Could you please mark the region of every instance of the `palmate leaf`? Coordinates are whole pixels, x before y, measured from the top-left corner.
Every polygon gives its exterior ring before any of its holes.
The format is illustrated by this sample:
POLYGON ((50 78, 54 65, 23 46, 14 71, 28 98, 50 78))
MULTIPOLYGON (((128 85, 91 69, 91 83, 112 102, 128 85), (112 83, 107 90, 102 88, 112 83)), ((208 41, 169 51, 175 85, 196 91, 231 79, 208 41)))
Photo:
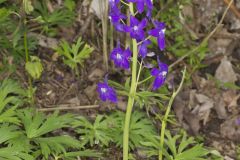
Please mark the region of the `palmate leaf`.
POLYGON ((50 154, 56 155, 60 155, 62 153, 64 153, 65 154, 67 149, 70 148, 74 149, 78 149, 82 148, 82 146, 79 142, 79 141, 69 136, 65 135, 63 136, 48 137, 44 138, 35 138, 33 141, 39 145, 40 147, 41 152, 43 156, 44 156, 47 160, 50 154))
POLYGON ((70 67, 71 69, 75 69, 75 71, 77 66, 79 63, 82 67, 84 66, 83 62, 89 57, 93 50, 94 49, 87 44, 84 44, 81 37, 79 37, 76 43, 71 46, 70 47, 69 43, 64 40, 62 40, 59 46, 56 50, 59 55, 63 55, 64 57, 64 63, 70 67))
POLYGON ((27 110, 20 111, 18 114, 18 115, 22 122, 26 131, 26 134, 28 138, 33 138, 38 137, 53 131, 64 127, 68 127, 70 122, 73 120, 73 115, 71 114, 58 115, 58 112, 54 112, 54 113, 47 117, 42 113, 40 112, 36 112, 35 116, 33 113, 35 112, 25 109, 27 110))
POLYGON ((24 131, 20 131, 23 133, 18 136, 10 139, 5 143, 8 144, 9 147, 12 147, 19 151, 22 151, 28 153, 32 152, 32 150, 34 147, 34 145, 30 143, 31 139, 28 139, 24 133, 22 132, 24 131))
MULTIPOLYGON (((151 120, 145 117, 147 116, 143 113, 136 110, 132 113, 129 131, 129 145, 131 149, 133 149, 140 146, 142 141, 147 141, 145 140, 149 137, 152 137, 156 135, 156 132, 154 126, 151 121, 151 120)), ((108 123, 109 121, 109 129, 113 138, 112 137, 113 140, 117 145, 122 147, 123 143, 122 141, 123 135, 124 122, 125 114, 122 112, 117 112, 109 116, 108 123)))
POLYGON ((0 144, 1 144, 11 139, 18 137, 21 133, 22 132, 18 131, 18 127, 13 125, 11 125, 4 123, 6 124, 2 124, 0 127, 0 144))
POLYGON ((14 81, 9 79, 5 79, 0 85, 0 123, 5 122, 9 122, 17 124, 19 123, 19 121, 16 115, 15 109, 20 105, 21 105, 22 101, 20 98, 20 95, 23 95, 24 92, 23 91, 18 84, 14 81))
POLYGON ((35 12, 32 14, 36 17, 39 17, 37 18, 42 20, 38 21, 42 24, 51 27, 49 26, 62 25, 67 26, 71 25, 75 17, 75 13, 71 11, 70 10, 65 8, 61 8, 57 9, 57 8, 51 13, 49 13, 47 6, 45 1, 35 1, 35 12), (40 17, 42 18, 39 18, 40 17))
POLYGON ((112 140, 111 136, 108 131, 109 127, 108 129, 106 118, 104 116, 100 115, 99 114, 96 118, 95 122, 93 124, 90 122, 84 117, 77 117, 76 119, 72 124, 75 129, 76 132, 80 135, 80 139, 81 141, 84 145, 88 143, 92 146, 95 144, 98 144, 108 146, 109 142, 112 140))
MULTIPOLYGON (((162 151, 164 156, 167 160, 205 160, 206 158, 205 156, 210 153, 209 151, 204 148, 201 144, 197 144, 192 137, 188 138, 185 132, 181 135, 176 135, 172 137, 170 131, 165 131, 166 138, 164 142, 165 145, 162 151)), ((158 156, 160 147, 160 138, 159 136, 156 136, 152 137, 148 137, 146 141, 140 143, 145 147, 145 151, 148 156, 148 157, 157 156, 158 156)))
POLYGON ((54 113, 47 116, 41 112, 35 112, 30 109, 19 110, 18 115, 23 125, 25 132, 23 131, 21 135, 17 138, 8 141, 8 145, 18 148, 20 143, 25 145, 21 148, 25 147, 25 151, 29 152, 33 152, 32 154, 35 158, 42 157, 47 160, 51 155, 51 157, 58 156, 67 152, 68 149, 80 149, 83 145, 77 140, 67 135, 55 136, 46 137, 50 134, 52 134, 52 132, 65 127, 70 127, 70 124, 73 120, 74 115, 70 114, 58 115, 58 112, 54 112, 54 113))
POLYGON ((7 147, 3 148, 0 148, 0 159, 7 160, 34 160, 34 158, 30 155, 24 152, 20 151, 13 147, 7 147))
POLYGON ((182 136, 180 135, 176 135, 172 137, 170 132, 168 131, 166 131, 166 137, 165 141, 166 147, 172 152, 170 153, 166 152, 165 151, 164 156, 168 157, 172 157, 173 160, 204 160, 206 155, 209 154, 209 151, 205 149, 202 145, 203 144, 197 144, 192 137, 188 138, 187 137, 186 133, 184 132, 182 136), (180 143, 178 146, 179 140, 181 137, 180 143), (195 145, 192 147, 190 146, 195 145))
POLYGON ((145 140, 147 137, 156 135, 156 131, 153 125, 151 120, 146 118, 146 115, 141 112, 133 112, 131 119, 130 126, 130 145, 132 145, 132 149, 135 146, 140 146, 140 142, 145 140))

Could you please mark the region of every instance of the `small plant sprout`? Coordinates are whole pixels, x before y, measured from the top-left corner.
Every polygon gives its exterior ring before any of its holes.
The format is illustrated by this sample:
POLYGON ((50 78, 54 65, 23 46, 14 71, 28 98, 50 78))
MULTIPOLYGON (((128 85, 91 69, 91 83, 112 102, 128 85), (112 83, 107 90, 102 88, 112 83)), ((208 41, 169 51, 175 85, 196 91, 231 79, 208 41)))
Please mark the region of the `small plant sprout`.
POLYGON ((81 37, 79 37, 76 43, 71 46, 70 45, 67 41, 63 40, 62 41, 59 46, 56 50, 58 54, 63 56, 64 60, 63 60, 65 64, 69 66, 70 68, 74 70, 76 75, 79 75, 79 71, 78 67, 79 63, 82 68, 84 66, 84 62, 88 57, 89 59, 90 54, 92 53, 94 49, 87 44, 84 44, 81 37))

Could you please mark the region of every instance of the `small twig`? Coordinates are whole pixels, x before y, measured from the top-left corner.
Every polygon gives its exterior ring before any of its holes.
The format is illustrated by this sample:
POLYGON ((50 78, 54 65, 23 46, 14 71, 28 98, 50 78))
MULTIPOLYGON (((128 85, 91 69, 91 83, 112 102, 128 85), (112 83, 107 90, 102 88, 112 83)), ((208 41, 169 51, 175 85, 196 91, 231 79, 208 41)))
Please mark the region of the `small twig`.
POLYGON ((172 106, 173 103, 175 98, 178 94, 182 88, 185 78, 186 74, 186 65, 183 72, 183 73, 181 82, 177 90, 173 92, 173 93, 168 104, 167 109, 164 116, 162 123, 161 131, 160 140, 159 156, 159 160, 162 160, 163 158, 163 147, 164 143, 165 131, 167 124, 168 117, 171 110, 172 106))
POLYGON ((59 110, 63 111, 61 110, 71 110, 86 109, 92 109, 97 108, 100 106, 98 105, 92 105, 78 106, 73 106, 65 105, 67 106, 63 105, 65 106, 59 107, 44 108, 41 108, 37 109, 38 111, 47 112, 59 110))
POLYGON ((233 2, 233 0, 231 0, 223 14, 220 21, 219 22, 216 26, 203 40, 200 44, 201 45, 199 45, 192 50, 188 52, 176 61, 169 66, 169 68, 171 68, 175 66, 175 65, 179 63, 187 57, 194 53, 206 43, 214 34, 222 25, 222 23, 230 7, 233 2))
MULTIPOLYGON (((240 19, 240 11, 237 9, 235 5, 231 4, 230 7, 231 11, 240 19)), ((228 6, 230 4, 229 0, 224 0, 224 1, 228 6)))

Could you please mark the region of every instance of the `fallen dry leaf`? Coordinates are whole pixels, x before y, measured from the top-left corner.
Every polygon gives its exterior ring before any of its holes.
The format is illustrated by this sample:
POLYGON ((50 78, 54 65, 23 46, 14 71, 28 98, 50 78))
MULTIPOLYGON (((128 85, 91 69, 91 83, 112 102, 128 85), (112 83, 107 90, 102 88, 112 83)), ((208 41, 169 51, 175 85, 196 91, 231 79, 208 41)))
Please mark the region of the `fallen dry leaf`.
POLYGON ((90 12, 92 12, 100 19, 103 17, 104 11, 108 10, 107 9, 107 0, 92 0, 90 7, 90 12))
POLYGON ((99 69, 100 68, 96 68, 92 71, 91 72, 88 77, 89 80, 93 82, 94 81, 98 80, 104 76, 104 74, 103 70, 99 69))
POLYGON ((232 65, 230 61, 228 60, 226 56, 221 60, 221 62, 217 69, 215 74, 215 78, 221 81, 222 82, 226 83, 227 82, 231 83, 235 83, 235 82, 237 79, 237 77, 232 67, 232 65))
POLYGON ((240 139, 240 126, 237 122, 237 120, 239 117, 240 116, 235 116, 233 117, 228 119, 223 123, 221 125, 220 129, 220 133, 222 137, 227 138, 231 140, 238 141, 239 143, 240 139))
POLYGON ((214 104, 213 100, 206 96, 202 94, 195 94, 196 99, 199 104, 196 105, 193 110, 192 113, 196 114, 202 121, 203 119, 203 124, 205 125, 209 118, 210 112, 211 112, 211 108, 213 108, 214 104))
POLYGON ((223 99, 221 98, 223 97, 219 97, 219 100, 215 102, 214 108, 217 113, 219 119, 226 119, 228 117, 226 109, 226 105, 223 99))

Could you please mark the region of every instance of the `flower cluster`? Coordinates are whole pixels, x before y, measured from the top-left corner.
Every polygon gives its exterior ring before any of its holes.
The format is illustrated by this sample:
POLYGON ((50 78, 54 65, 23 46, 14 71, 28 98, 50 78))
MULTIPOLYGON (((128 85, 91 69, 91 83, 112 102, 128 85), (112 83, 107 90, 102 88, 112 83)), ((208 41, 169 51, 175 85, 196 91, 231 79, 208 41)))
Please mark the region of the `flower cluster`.
MULTIPOLYGON (((121 11, 122 6, 120 0, 109 0, 110 11, 109 16, 110 21, 117 31, 127 33, 129 34, 131 38, 136 40, 138 45, 138 54, 143 60, 147 56, 148 52, 148 47, 151 43, 149 36, 156 37, 158 44, 159 49, 162 51, 165 47, 165 23, 152 19, 152 15, 153 5, 152 0, 129 0, 121 1, 125 4, 133 3, 136 4, 137 11, 134 15, 130 15, 130 26, 126 25, 127 17, 121 11), (140 14, 145 13, 145 17, 148 17, 140 20, 134 16, 139 13, 140 14)), ((113 61, 116 67, 129 70, 130 68, 130 62, 132 54, 130 48, 124 49, 121 47, 119 41, 116 47, 112 51, 109 58, 113 61)), ((151 75, 155 78, 153 84, 153 90, 156 90, 164 84, 168 70, 168 66, 158 60, 158 68, 153 68, 151 71, 151 75)), ((117 102, 116 92, 108 85, 106 80, 104 83, 98 83, 98 90, 100 97, 104 101, 108 100, 115 103, 117 102)))

